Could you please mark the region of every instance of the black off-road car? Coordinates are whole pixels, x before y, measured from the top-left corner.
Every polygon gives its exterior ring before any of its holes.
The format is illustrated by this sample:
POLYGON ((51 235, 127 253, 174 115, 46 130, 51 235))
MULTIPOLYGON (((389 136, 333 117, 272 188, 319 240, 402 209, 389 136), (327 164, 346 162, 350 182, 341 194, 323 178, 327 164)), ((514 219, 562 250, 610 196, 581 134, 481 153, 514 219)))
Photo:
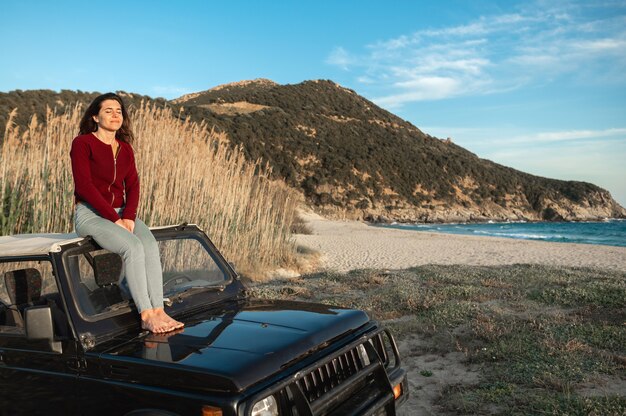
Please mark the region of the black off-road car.
POLYGON ((406 378, 392 335, 362 311, 301 302, 256 300, 248 297, 243 283, 208 238, 196 225, 183 225, 151 229, 159 243, 164 275, 164 292, 167 313, 186 324, 184 329, 156 336, 141 329, 136 309, 125 293, 121 257, 100 248, 92 239, 60 234, 19 235, 0 237, 0 414, 5 415, 196 415, 200 416, 341 415, 393 415, 408 395, 406 378))

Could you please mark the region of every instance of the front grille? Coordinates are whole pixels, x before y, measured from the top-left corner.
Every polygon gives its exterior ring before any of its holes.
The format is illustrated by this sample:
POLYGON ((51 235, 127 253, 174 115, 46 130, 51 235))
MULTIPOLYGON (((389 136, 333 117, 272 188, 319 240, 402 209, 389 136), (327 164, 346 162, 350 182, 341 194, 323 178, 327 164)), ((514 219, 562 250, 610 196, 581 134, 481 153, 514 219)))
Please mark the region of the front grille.
POLYGON ((294 380, 282 390, 279 396, 286 414, 296 416, 334 416, 357 415, 384 408, 382 414, 395 414, 393 410, 387 413, 389 409, 394 409, 393 395, 382 357, 378 348, 382 346, 379 339, 380 332, 368 340, 359 344, 351 346, 329 357, 294 380))
POLYGON ((360 346, 343 353, 305 375, 296 382, 307 399, 311 403, 341 384, 350 377, 356 374, 360 371, 365 368, 369 361, 363 354, 359 355, 358 348, 364 348, 360 346))
POLYGON ((397 348, 389 332, 383 329, 374 332, 366 339, 356 340, 333 353, 319 359, 273 388, 259 393, 258 398, 273 394, 277 401, 282 415, 297 416, 322 416, 395 415, 395 401, 389 376, 391 372, 401 371, 397 348))

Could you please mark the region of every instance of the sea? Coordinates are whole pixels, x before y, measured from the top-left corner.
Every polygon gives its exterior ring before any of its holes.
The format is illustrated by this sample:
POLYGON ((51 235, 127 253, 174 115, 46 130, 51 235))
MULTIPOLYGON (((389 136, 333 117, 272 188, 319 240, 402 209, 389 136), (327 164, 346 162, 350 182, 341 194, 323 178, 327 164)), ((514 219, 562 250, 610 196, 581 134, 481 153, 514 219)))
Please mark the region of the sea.
POLYGON ((626 247, 626 220, 620 219, 612 219, 599 222, 510 222, 500 223, 496 222, 480 223, 427 224, 401 224, 397 223, 381 225, 379 226, 384 227, 408 230, 470 235, 500 237, 566 243, 582 243, 626 247))

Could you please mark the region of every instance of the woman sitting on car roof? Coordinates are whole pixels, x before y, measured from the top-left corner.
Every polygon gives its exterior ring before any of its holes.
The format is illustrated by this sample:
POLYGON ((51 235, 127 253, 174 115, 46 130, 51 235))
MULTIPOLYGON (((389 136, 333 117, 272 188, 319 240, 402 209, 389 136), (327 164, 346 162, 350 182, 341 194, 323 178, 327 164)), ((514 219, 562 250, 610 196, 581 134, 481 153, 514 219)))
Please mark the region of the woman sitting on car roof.
POLYGON ((132 146, 134 138, 129 117, 121 97, 112 92, 96 97, 86 110, 80 122, 79 135, 73 140, 70 154, 75 188, 75 199, 76 203, 74 222, 76 232, 83 237, 90 235, 102 248, 120 254, 124 261, 124 273, 128 288, 140 315, 143 328, 155 333, 162 333, 183 327, 183 323, 176 321, 165 313, 163 306, 162 270, 157 243, 146 224, 136 217, 139 200, 140 185, 132 146))

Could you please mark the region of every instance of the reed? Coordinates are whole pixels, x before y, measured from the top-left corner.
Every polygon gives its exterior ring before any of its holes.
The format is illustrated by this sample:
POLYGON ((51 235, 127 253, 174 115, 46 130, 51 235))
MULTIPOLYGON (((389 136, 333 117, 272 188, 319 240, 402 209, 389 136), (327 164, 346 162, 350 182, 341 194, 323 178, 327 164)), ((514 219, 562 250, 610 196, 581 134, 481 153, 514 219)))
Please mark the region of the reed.
MULTIPOLYGON (((271 268, 293 264, 295 249, 289 233, 298 201, 297 194, 281 181, 271 179, 269 167, 260 161, 247 161, 241 148, 231 146, 227 136, 210 128, 206 124, 191 122, 180 114, 174 115, 170 109, 143 104, 130 111, 137 140, 134 145, 141 184, 139 215, 149 225, 175 224, 185 222, 196 223, 203 228, 228 259, 237 263, 238 269, 248 274, 257 275, 271 268)), ((45 124, 33 117, 27 129, 21 132, 13 125, 14 111, 9 116, 0 153, 0 235, 39 232, 71 232, 73 228, 73 183, 69 155, 71 141, 76 135, 82 109, 78 105, 63 115, 48 111, 45 124)))

